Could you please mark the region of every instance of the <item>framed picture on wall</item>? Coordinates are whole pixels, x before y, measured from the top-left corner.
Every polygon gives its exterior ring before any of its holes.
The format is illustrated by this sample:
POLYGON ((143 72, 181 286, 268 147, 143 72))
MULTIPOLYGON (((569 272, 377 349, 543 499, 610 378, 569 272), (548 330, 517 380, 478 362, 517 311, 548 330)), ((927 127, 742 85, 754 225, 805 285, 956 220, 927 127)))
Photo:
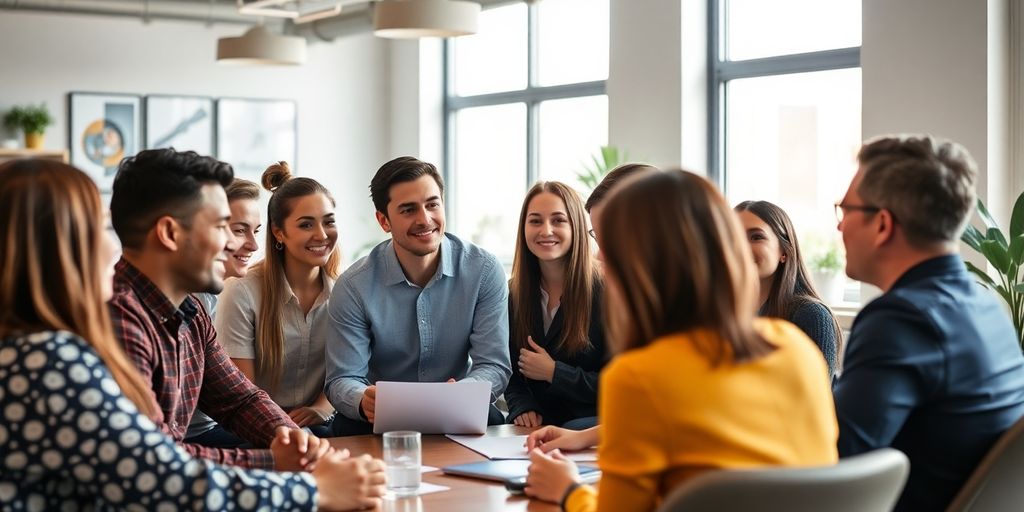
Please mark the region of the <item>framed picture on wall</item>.
POLYGON ((121 160, 138 152, 142 142, 142 123, 141 96, 132 94, 71 92, 69 96, 69 142, 71 164, 88 173, 96 182, 101 191, 109 191, 121 160))
POLYGON ((145 98, 145 147, 148 149, 172 147, 181 151, 191 150, 203 155, 215 155, 214 120, 214 100, 208 97, 192 96, 148 95, 145 98))
POLYGON ((222 98, 217 100, 216 125, 217 155, 219 159, 232 165, 236 176, 259 183, 263 171, 271 164, 278 161, 286 161, 297 170, 297 104, 290 100, 222 98))
POLYGON ((96 182, 101 191, 109 191, 121 159, 138 153, 142 140, 142 125, 141 96, 132 94, 71 92, 69 96, 69 142, 71 164, 88 173, 96 182))

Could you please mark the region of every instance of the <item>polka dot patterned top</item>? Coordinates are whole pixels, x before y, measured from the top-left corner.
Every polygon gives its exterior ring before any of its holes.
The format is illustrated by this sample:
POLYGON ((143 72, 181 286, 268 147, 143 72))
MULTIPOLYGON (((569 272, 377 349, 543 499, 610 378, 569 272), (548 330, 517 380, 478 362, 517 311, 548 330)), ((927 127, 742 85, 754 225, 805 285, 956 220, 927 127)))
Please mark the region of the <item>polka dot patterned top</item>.
POLYGON ((173 511, 182 509, 233 510, 315 510, 317 499, 315 480, 306 473, 277 473, 224 466, 193 458, 154 426, 124 395, 101 360, 81 338, 66 332, 44 332, 0 340, 0 510, 76 510, 80 509, 173 511))

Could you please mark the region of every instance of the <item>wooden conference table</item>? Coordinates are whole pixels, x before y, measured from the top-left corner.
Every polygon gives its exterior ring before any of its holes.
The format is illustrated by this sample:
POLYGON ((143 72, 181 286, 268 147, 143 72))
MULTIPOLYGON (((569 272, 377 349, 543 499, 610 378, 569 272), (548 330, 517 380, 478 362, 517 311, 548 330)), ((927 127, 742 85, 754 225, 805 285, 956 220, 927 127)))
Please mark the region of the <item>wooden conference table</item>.
MULTIPOLYGON (((420 496, 385 500, 381 512, 478 512, 501 511, 558 512, 559 506, 531 499, 524 496, 510 494, 501 483, 462 477, 446 476, 439 470, 423 474, 423 481, 447 487, 451 490, 427 494, 420 496)), ((427 466, 440 467, 486 460, 483 456, 441 435, 423 435, 422 440, 422 463, 427 466)), ((369 454, 378 458, 382 456, 382 438, 378 435, 364 435, 329 439, 332 446, 339 449, 348 448, 353 455, 369 454)), ((489 426, 486 435, 499 437, 526 434, 534 429, 509 425, 489 426)))

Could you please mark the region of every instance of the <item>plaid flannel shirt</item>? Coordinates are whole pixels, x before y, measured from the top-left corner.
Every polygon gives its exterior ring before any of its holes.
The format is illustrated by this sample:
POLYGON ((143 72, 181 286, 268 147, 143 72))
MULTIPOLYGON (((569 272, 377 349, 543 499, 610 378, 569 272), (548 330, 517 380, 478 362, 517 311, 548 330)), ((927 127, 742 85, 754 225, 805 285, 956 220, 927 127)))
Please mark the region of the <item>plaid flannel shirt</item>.
POLYGON ((152 397, 157 406, 156 424, 190 454, 220 463, 250 468, 273 469, 273 457, 268 449, 225 449, 211 448, 182 441, 193 414, 199 407, 227 429, 258 447, 268 447, 278 426, 299 428, 269 397, 266 392, 255 386, 232 362, 217 341, 211 318, 191 294, 178 308, 142 272, 122 258, 115 266, 114 295, 109 304, 114 332, 145 381, 151 382, 152 397))

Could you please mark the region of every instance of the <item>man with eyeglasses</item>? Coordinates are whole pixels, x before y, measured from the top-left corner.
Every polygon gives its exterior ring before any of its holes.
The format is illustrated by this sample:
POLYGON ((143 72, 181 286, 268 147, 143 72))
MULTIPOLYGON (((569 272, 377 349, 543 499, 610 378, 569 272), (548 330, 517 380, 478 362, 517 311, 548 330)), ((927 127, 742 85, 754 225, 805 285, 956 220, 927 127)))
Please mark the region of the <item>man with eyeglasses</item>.
POLYGON ((852 278, 878 286, 885 293, 864 307, 853 324, 845 355, 844 370, 835 385, 834 394, 840 428, 838 445, 841 458, 889 446, 906 453, 912 465, 909 478, 895 511, 942 510, 947 506, 989 448, 1024 412, 1024 359, 1008 315, 995 296, 974 283, 958 253, 959 239, 974 208, 976 164, 964 148, 952 142, 917 135, 878 138, 863 145, 858 155, 859 169, 842 201, 835 208, 847 255, 846 272, 852 278))

